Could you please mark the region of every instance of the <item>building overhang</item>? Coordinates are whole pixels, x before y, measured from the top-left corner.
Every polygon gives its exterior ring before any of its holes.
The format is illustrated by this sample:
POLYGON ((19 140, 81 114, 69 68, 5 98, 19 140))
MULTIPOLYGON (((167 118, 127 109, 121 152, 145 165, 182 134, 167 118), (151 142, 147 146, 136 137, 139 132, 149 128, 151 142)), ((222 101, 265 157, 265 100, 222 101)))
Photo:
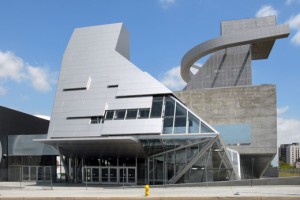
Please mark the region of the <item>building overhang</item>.
POLYGON ((268 58, 273 46, 275 42, 275 38, 274 40, 265 41, 254 43, 251 44, 252 60, 266 59, 268 58))
POLYGON ((59 150, 60 154, 67 156, 74 157, 88 157, 92 156, 103 157, 130 157, 145 158, 151 155, 155 152, 157 153, 169 149, 174 149, 180 146, 190 145, 196 141, 200 140, 202 141, 206 140, 210 140, 210 138, 214 138, 220 134, 217 133, 203 133, 199 134, 188 134, 166 135, 122 136, 109 136, 105 137, 85 138, 61 138, 39 139, 34 139, 35 142, 39 142, 53 146, 59 150))
POLYGON ((126 157, 135 157, 142 158, 147 156, 143 148, 137 139, 133 137, 103 137, 101 138, 58 138, 44 139, 34 140, 34 141, 43 143, 51 145, 55 147, 59 150, 62 155, 73 157, 98 156, 99 157, 103 156, 126 157))

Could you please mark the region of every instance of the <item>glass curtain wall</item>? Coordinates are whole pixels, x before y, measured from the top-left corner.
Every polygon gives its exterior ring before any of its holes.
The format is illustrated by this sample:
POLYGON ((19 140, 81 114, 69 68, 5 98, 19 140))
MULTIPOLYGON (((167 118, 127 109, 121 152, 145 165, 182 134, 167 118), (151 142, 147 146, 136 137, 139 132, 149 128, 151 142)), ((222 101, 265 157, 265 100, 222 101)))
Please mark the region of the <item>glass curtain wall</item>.
MULTIPOLYGON (((163 129, 162 133, 165 134, 175 134, 198 133, 213 133, 214 131, 207 125, 203 122, 195 115, 184 106, 184 105, 174 98, 170 96, 165 96, 163 99, 163 104, 158 104, 156 98, 157 100, 157 97, 153 99, 152 110, 160 110, 162 109, 163 125, 163 129), (161 107, 161 105, 165 106, 161 107)), ((159 98, 162 99, 162 97, 159 98)))
POLYGON ((11 181, 55 181, 56 179, 56 174, 55 170, 56 166, 56 156, 8 156, 8 180, 11 181))
POLYGON ((154 185, 163 184, 186 183, 220 181, 224 181, 237 178, 233 173, 233 169, 224 149, 223 148, 219 140, 211 143, 214 137, 208 137, 195 140, 186 138, 166 138, 162 139, 160 144, 154 140, 140 140, 144 144, 148 144, 148 146, 145 145, 145 149, 149 148, 158 150, 154 147, 160 145, 163 151, 149 157, 148 162, 149 172, 148 170, 149 184, 154 185))
MULTIPOLYGON (((107 110, 105 116, 104 120, 126 120, 137 119, 158 118, 162 118, 163 122, 162 134, 177 134, 200 133, 214 133, 213 129, 206 124, 199 118, 189 110, 187 109, 185 105, 172 96, 153 96, 151 108, 144 108, 112 110, 107 110)), ((102 119, 96 119, 90 123, 100 123, 102 119)))

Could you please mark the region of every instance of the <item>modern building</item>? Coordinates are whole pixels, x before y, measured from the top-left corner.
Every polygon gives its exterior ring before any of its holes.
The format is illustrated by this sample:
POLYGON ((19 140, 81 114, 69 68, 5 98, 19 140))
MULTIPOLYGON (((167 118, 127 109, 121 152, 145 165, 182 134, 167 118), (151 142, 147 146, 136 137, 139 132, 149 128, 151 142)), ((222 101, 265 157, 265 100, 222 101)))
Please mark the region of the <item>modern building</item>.
POLYGON ((281 144, 279 148, 278 149, 278 160, 280 165, 280 162, 287 163, 286 155, 286 151, 287 147, 291 144, 281 144))
POLYGON ((0 106, 0 181, 40 181, 50 180, 50 177, 52 166, 56 166, 56 157, 58 153, 52 146, 41 144, 43 143, 36 143, 32 141, 34 139, 45 138, 47 134, 49 124, 49 120, 47 120, 7 108, 0 106))
POLYGON ((122 23, 80 28, 75 29, 64 53, 51 119, 47 135, 43 134, 46 129, 28 130, 24 127, 16 133, 21 136, 8 138, 7 153, 14 160, 14 156, 23 156, 20 162, 15 163, 20 167, 8 166, 14 174, 21 173, 16 179, 29 180, 50 180, 57 180, 63 175, 54 171, 62 164, 67 182, 78 183, 111 184, 153 184, 169 184, 237 180, 261 175, 276 153, 276 89, 273 85, 251 86, 251 60, 267 58, 276 39, 289 36, 288 25, 275 25, 275 17, 261 18, 222 22, 222 36, 206 42, 195 47, 184 56, 181 65, 181 74, 187 85, 184 91, 174 93, 146 72, 142 71, 130 61, 129 34, 122 23), (190 72, 190 68, 200 57, 215 52, 195 75, 190 72), (48 162, 31 162, 34 155, 48 162), (30 138, 22 139, 27 132, 30 138), (35 145, 43 145, 31 148, 35 145))
POLYGON ((221 36, 197 45, 185 54, 181 62, 181 72, 182 78, 188 83, 183 91, 176 92, 175 95, 180 99, 193 111, 204 119, 219 132, 227 146, 239 152, 241 163, 241 178, 261 177, 268 166, 273 159, 277 152, 277 124, 276 85, 252 85, 252 68, 251 64, 252 60, 267 59, 271 51, 276 39, 287 37, 289 34, 289 29, 288 25, 276 25, 276 20, 275 16, 258 18, 227 21, 221 22, 221 36), (212 53, 200 69, 194 63, 202 57, 212 53), (199 69, 195 74, 190 71, 192 67, 199 69))
POLYGON ((48 132, 46 139, 35 140, 56 147, 60 154, 64 164, 68 181, 78 183, 119 184, 169 184, 240 179, 239 156, 237 152, 226 147, 218 132, 211 126, 187 107, 166 87, 147 73, 142 71, 130 61, 129 44, 129 33, 121 23, 107 25, 79 28, 75 30, 70 40, 64 55, 57 87, 56 96, 48 132))
POLYGON ((290 165, 295 165, 298 160, 300 157, 300 147, 299 143, 294 143, 290 144, 284 144, 280 145, 279 150, 279 161, 283 162, 290 165))

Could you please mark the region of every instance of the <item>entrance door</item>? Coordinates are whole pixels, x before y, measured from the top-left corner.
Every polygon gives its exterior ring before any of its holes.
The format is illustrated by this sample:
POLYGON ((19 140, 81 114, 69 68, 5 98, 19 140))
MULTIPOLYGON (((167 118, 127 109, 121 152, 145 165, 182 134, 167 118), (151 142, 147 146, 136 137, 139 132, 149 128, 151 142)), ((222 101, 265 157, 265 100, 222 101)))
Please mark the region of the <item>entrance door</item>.
POLYGON ((28 166, 23 166, 23 174, 22 178, 23 176, 23 181, 29 181, 30 179, 30 167, 28 166))
POLYGON ((84 173, 83 182, 92 183, 99 183, 99 168, 97 167, 84 167, 84 173))
POLYGON ((92 183, 99 183, 99 182, 103 184, 136 184, 136 167, 100 167, 102 168, 96 167, 84 167, 83 173, 84 177, 81 178, 83 178, 83 182, 92 183))
POLYGON ((129 184, 136 184, 136 169, 135 167, 129 168, 131 167, 127 168, 127 180, 129 184))
POLYGON ((117 168, 115 168, 111 167, 110 170, 110 178, 109 176, 110 180, 109 178, 111 184, 116 184, 118 180, 117 168))
POLYGON ((44 181, 44 176, 45 172, 44 174, 44 168, 42 167, 38 167, 38 181, 44 181))
POLYGON ((104 183, 109 183, 109 168, 102 168, 101 171, 101 179, 102 177, 101 182, 104 183))
POLYGON ((134 167, 120 167, 119 170, 119 184, 136 184, 136 168, 134 167))
POLYGON ((118 172, 117 167, 105 167, 101 168, 101 182, 105 184, 117 184, 118 182, 118 172))
POLYGON ((92 182, 97 183, 99 183, 99 177, 100 179, 99 174, 100 176, 99 172, 99 168, 92 168, 92 182))
POLYGON ((123 167, 120 167, 119 170, 119 176, 120 174, 119 179, 119 183, 122 184, 127 184, 127 168, 123 167))
POLYGON ((35 166, 31 166, 30 169, 30 180, 32 180, 36 181, 37 179, 37 167, 35 166))

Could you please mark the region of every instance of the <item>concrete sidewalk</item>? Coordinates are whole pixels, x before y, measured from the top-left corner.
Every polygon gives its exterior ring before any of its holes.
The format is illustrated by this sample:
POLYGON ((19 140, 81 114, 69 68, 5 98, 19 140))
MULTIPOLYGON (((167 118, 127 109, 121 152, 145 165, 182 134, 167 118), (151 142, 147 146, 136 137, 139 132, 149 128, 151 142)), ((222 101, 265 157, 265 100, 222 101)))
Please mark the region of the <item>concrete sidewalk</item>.
POLYGON ((146 197, 144 195, 144 187, 124 187, 94 186, 88 186, 87 188, 83 185, 70 186, 56 185, 51 188, 50 184, 41 186, 34 183, 22 183, 0 182, 0 200, 4 200, 8 199, 12 200, 17 199, 82 199, 143 199, 186 199, 190 200, 195 199, 206 199, 210 200, 217 199, 264 199, 268 200, 275 199, 300 199, 300 186, 296 185, 290 186, 256 186, 252 187, 248 186, 216 187, 156 187, 150 188, 150 196, 146 197))

